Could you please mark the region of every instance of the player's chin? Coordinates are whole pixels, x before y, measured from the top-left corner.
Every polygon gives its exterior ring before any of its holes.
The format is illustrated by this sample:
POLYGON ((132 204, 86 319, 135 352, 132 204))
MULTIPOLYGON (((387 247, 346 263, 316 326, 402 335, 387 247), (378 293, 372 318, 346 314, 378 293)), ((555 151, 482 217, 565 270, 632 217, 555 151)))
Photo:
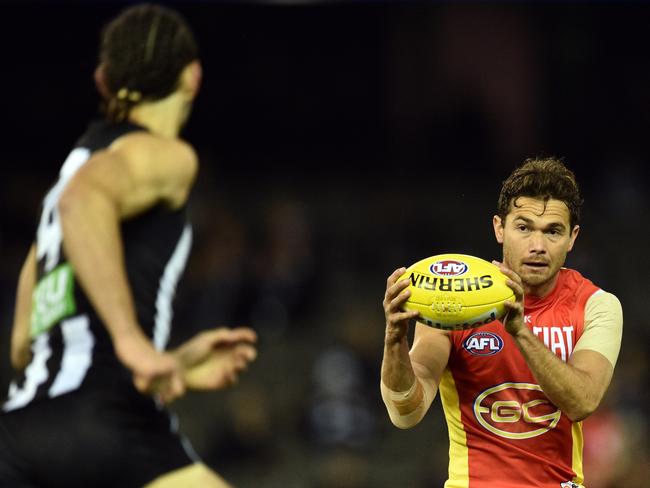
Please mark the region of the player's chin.
POLYGON ((549 280, 551 275, 549 267, 528 269, 525 267, 523 267, 518 274, 521 278, 523 283, 528 286, 538 286, 543 284, 549 280))

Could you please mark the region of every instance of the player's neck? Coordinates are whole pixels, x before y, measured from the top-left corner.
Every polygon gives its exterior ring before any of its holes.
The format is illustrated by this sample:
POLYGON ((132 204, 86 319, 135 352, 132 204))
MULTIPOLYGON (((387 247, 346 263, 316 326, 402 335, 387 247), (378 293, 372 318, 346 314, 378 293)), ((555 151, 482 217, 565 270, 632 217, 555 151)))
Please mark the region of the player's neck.
POLYGON ((147 102, 134 106, 129 115, 129 120, 148 129, 154 134, 170 138, 177 137, 182 126, 187 116, 188 108, 187 103, 179 92, 175 92, 159 101, 147 102))

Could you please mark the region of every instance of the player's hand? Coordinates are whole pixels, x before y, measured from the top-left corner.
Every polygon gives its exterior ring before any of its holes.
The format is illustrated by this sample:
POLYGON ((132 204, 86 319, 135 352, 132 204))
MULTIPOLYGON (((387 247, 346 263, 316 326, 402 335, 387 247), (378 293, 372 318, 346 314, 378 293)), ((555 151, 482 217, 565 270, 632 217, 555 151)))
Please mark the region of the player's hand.
POLYGON ((386 324, 385 344, 390 344, 399 343, 406 335, 408 331, 409 320, 419 317, 419 312, 415 311, 403 311, 402 307, 410 295, 410 289, 408 291, 409 279, 397 280, 407 270, 403 267, 395 270, 388 278, 385 296, 383 302, 386 324))
POLYGON ((507 286, 511 288, 515 297, 515 301, 506 301, 504 304, 508 312, 503 321, 506 331, 514 337, 518 335, 522 330, 526 329, 524 321, 524 290, 522 281, 520 277, 503 263, 496 261, 492 263, 499 267, 500 271, 508 278, 506 282, 507 286))
POLYGON ((257 357, 257 351, 255 345, 258 338, 252 329, 244 327, 234 329, 220 328, 208 330, 200 333, 184 343, 173 352, 181 367, 184 383, 188 388, 198 390, 212 390, 221 389, 236 383, 241 372, 247 369, 248 365, 257 357))
POLYGON ((168 403, 185 394, 185 387, 181 373, 181 369, 177 360, 171 353, 157 351, 146 337, 140 334, 135 334, 130 337, 124 337, 115 343, 115 347, 118 358, 132 372, 134 384, 139 392, 157 397, 164 403, 168 403))

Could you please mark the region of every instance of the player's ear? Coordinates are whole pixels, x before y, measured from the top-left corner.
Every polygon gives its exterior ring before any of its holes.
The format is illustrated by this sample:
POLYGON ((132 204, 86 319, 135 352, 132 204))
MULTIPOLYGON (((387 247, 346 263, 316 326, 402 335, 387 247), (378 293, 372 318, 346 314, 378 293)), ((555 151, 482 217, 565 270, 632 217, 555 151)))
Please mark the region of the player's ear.
POLYGON ((568 251, 571 251, 574 245, 576 239, 580 230, 580 226, 579 225, 575 225, 571 231, 569 247, 568 246, 568 251))
POLYGON ((195 60, 187 65, 183 70, 181 74, 181 88, 184 93, 186 93, 191 100, 195 98, 200 88, 202 77, 202 67, 199 61, 195 60))
POLYGON ((103 64, 99 64, 96 68, 94 72, 94 79, 96 87, 102 98, 106 100, 110 99, 112 95, 108 87, 106 79, 105 69, 103 64))
POLYGON ((504 222, 502 220, 500 216, 496 215, 493 218, 493 226, 495 234, 496 239, 499 244, 503 244, 503 234, 504 230, 503 226, 504 222))

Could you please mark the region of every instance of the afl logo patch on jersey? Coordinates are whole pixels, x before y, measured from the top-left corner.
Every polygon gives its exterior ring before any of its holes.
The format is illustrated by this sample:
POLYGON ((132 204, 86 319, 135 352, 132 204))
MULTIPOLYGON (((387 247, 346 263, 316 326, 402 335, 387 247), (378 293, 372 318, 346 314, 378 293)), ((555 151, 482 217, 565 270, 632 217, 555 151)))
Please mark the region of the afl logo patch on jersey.
POLYGON ((462 275, 467 272, 469 268, 467 264, 461 261, 455 260, 442 260, 432 263, 429 269, 432 273, 437 276, 446 277, 453 277, 462 275))
POLYGON ((481 331, 471 335, 464 341, 463 346, 465 350, 474 355, 481 356, 486 356, 493 355, 501 351, 504 345, 504 341, 499 335, 489 332, 481 331))

